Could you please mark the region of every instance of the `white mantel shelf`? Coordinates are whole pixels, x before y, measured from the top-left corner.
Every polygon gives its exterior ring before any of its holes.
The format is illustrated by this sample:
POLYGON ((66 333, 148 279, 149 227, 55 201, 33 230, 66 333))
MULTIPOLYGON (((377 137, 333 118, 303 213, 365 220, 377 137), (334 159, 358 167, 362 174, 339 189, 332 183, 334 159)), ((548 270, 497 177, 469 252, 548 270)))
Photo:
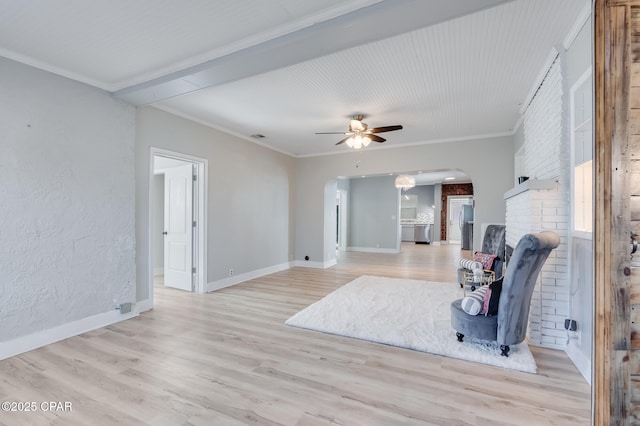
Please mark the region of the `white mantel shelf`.
POLYGON ((506 200, 513 197, 526 191, 533 190, 550 190, 555 189, 557 184, 556 180, 552 179, 529 179, 523 183, 511 189, 504 194, 504 199, 506 200))

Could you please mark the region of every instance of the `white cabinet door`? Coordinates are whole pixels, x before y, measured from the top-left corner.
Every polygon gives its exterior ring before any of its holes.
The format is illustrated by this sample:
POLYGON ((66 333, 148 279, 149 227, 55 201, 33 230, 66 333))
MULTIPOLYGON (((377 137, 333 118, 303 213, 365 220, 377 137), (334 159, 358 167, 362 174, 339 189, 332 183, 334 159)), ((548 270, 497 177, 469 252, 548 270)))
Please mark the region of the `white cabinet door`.
POLYGON ((401 228, 401 240, 404 241, 410 242, 414 241, 414 226, 412 225, 402 225, 401 228))

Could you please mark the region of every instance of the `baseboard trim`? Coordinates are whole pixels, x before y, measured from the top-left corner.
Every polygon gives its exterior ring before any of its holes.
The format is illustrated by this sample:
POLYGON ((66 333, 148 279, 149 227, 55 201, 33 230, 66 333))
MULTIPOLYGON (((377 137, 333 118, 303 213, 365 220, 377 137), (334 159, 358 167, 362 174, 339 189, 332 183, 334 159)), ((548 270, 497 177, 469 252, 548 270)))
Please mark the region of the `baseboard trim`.
POLYGON ((164 268, 162 267, 156 267, 158 268, 154 268, 154 276, 164 275, 164 268))
POLYGON ((146 299, 135 303, 137 304, 136 305, 136 310, 140 313, 148 311, 152 309, 153 309, 153 304, 151 299, 146 299))
POLYGON ((587 382, 591 385, 591 362, 576 345, 574 340, 570 340, 565 350, 565 352, 570 359, 587 382))
POLYGON ((360 247, 347 247, 347 251, 356 252, 380 253, 387 254, 396 254, 401 253, 399 249, 382 248, 360 247))
POLYGON ((324 262, 323 263, 324 266, 323 269, 326 269, 333 266, 337 265, 337 259, 331 259, 331 260, 324 262))
POLYGON ((120 322, 138 316, 137 310, 133 310, 129 313, 125 314, 121 314, 117 309, 77 320, 48 329, 37 332, 0 343, 0 360, 6 359, 59 341, 120 322))
POLYGON ((313 268, 318 269, 324 269, 324 263, 322 262, 318 262, 301 260, 297 260, 292 262, 292 266, 295 267, 313 268))
POLYGON ((210 292, 218 290, 237 284, 253 279, 288 269, 292 266, 290 262, 280 264, 249 272, 207 283, 205 291, 210 292))
POLYGON ((536 343, 529 341, 526 342, 530 345, 531 345, 549 349, 559 350, 563 351, 567 348, 563 345, 547 343, 536 343))
POLYGON ((439 241, 435 241, 431 243, 431 245, 436 246, 441 246, 441 242, 439 241))

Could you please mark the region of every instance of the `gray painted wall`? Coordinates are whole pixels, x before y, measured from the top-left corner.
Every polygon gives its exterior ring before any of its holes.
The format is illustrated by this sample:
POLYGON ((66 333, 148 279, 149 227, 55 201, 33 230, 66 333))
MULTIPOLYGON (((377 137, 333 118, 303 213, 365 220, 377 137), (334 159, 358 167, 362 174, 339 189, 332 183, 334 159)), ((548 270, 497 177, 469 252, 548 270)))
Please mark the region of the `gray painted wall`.
POLYGON ((337 189, 340 190, 347 192, 350 190, 350 183, 351 179, 347 178, 338 178, 337 181, 337 189))
POLYGON ((434 192, 434 185, 419 185, 402 192, 402 194, 411 195, 417 195, 417 208, 416 213, 419 214, 421 213, 434 214, 435 205, 434 192))
POLYGON ((566 53, 567 67, 567 76, 569 83, 569 87, 575 83, 579 78, 591 65, 593 60, 592 55, 593 46, 592 19, 589 18, 579 33, 566 53))
POLYGON ((135 302, 135 292, 134 167, 134 109, 98 89, 5 59, 0 58, 0 197, 2 204, 0 211, 0 298, 0 342, 20 337, 107 312, 114 313, 115 303, 135 302))
POLYGON ((349 225, 348 247, 393 250, 397 250, 399 238, 399 205, 398 190, 394 185, 395 176, 373 176, 364 178, 352 178, 350 184, 349 225))
POLYGON ((208 240, 207 279, 209 283, 226 278, 230 268, 238 275, 286 263, 293 255, 293 228, 295 159, 222 132, 151 107, 144 107, 137 110, 136 149, 136 237, 138 244, 136 255, 138 290, 138 301, 149 298, 147 284, 149 279, 146 265, 149 258, 149 176, 150 148, 155 147, 207 159, 209 163, 208 186, 208 240))
MULTIPOLYGON (((343 155, 332 155, 302 158, 297 159, 296 168, 295 259, 302 260, 306 254, 316 260, 330 263, 335 260, 335 250, 331 250, 324 235, 334 228, 326 227, 323 214, 327 203, 332 206, 335 202, 335 196, 330 200, 325 197, 325 184, 339 176, 377 175, 420 170, 458 169, 465 172, 473 181, 476 204, 476 223, 504 223, 505 217, 504 193, 513 187, 513 138, 509 136, 499 137, 448 143, 420 145, 395 149, 374 149, 349 152, 343 155)), ((480 231, 474 232, 474 245, 480 246, 480 231)))

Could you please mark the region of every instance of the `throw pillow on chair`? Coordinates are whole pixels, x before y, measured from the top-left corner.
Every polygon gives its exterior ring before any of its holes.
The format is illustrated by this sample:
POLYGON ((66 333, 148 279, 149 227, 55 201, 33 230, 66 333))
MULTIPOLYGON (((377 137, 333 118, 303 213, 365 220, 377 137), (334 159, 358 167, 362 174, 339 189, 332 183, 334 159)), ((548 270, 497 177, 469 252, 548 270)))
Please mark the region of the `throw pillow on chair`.
POLYGON ((463 298, 462 303, 462 308, 467 314, 472 315, 477 315, 481 313, 483 309, 485 299, 488 288, 487 286, 483 286, 469 293, 463 298))
POLYGON ((488 270, 492 270, 494 261, 497 257, 497 255, 490 254, 478 252, 477 251, 474 255, 474 261, 481 263, 483 265, 483 269, 488 270))

